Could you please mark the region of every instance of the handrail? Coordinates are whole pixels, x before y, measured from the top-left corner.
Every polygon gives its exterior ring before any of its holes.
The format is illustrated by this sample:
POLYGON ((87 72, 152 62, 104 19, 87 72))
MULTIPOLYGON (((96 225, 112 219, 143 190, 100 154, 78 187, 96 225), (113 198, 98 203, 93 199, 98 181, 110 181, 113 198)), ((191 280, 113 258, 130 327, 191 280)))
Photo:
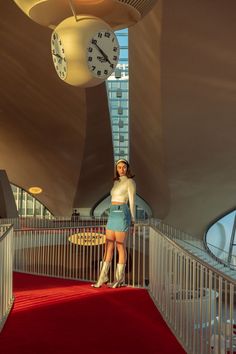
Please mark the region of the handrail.
POLYGON ((13 228, 13 225, 11 224, 2 224, 4 225, 0 225, 0 243, 2 239, 3 241, 3 238, 7 236, 8 232, 13 228))
POLYGON ((25 229, 15 229, 14 231, 15 233, 23 231, 31 232, 32 231, 51 231, 51 230, 55 231, 59 231, 63 229, 64 230, 70 230, 85 229, 98 228, 105 227, 106 223, 102 223, 104 224, 98 224, 88 225, 90 224, 84 225, 79 225, 79 224, 71 226, 55 227, 39 227, 41 228, 33 227, 25 229))
MULTIPOLYGON (((228 263, 214 255, 205 245, 204 240, 201 240, 180 230, 179 230, 172 226, 155 219, 151 219, 150 221, 150 225, 155 226, 157 226, 159 230, 161 230, 171 239, 178 240, 182 243, 189 244, 192 248, 199 249, 203 252, 209 257, 210 256, 216 263, 216 265, 221 264, 225 267, 232 270, 233 271, 235 271, 235 267, 232 265, 228 265, 228 263), (202 243, 204 247, 203 248, 197 247, 195 243, 190 243, 190 241, 193 242, 202 242, 202 243)), ((236 272, 235 275, 236 277, 236 272)))
POLYGON ((170 237, 165 235, 162 231, 159 230, 157 226, 150 226, 156 230, 158 230, 162 237, 167 240, 170 244, 183 253, 184 253, 189 257, 190 257, 210 270, 215 273, 219 276, 223 277, 228 281, 236 285, 236 279, 233 278, 223 272, 211 265, 192 253, 191 252, 180 245, 175 240, 170 238, 170 237))
MULTIPOLYGON (((224 265, 230 269, 235 270, 235 265, 231 263, 230 262, 230 265, 228 261, 225 261, 225 259, 215 255, 210 249, 208 246, 205 246, 205 244, 203 240, 204 247, 204 251, 217 261, 219 263, 224 265)), ((214 245, 208 242, 207 244, 208 245, 220 251, 225 254, 225 255, 227 258, 229 253, 225 251, 225 250, 214 245)), ((231 258, 236 258, 236 255, 232 255, 231 258)))
MULTIPOLYGON (((21 272, 73 279, 92 281, 96 280, 99 274, 100 262, 103 258, 105 243, 105 223, 99 225, 93 224, 74 227, 63 227, 54 229, 50 228, 26 229, 18 230, 14 232, 14 247, 15 251, 14 258, 14 270, 21 272)), ((139 226, 135 225, 133 233, 128 235, 127 242, 127 254, 126 283, 133 286, 146 287, 148 276, 148 266, 147 255, 148 246, 145 238, 148 229, 148 225, 139 226)), ((113 252, 115 256, 111 265, 110 280, 113 281, 116 268, 117 259, 116 252, 113 252)))
POLYGON ((208 236, 208 233, 211 227, 216 224, 221 226, 221 229, 222 227, 225 235, 224 225, 220 222, 223 217, 234 212, 235 210, 235 208, 223 215, 214 220, 208 227, 205 231, 204 237, 203 239, 205 246, 209 253, 213 255, 219 262, 225 264, 233 270, 235 270, 236 266, 236 265, 231 263, 231 258, 234 257, 235 257, 232 253, 233 245, 235 236, 236 224, 236 215, 234 216, 234 220, 232 229, 231 233, 229 249, 227 253, 227 251, 225 251, 227 255, 227 261, 223 260, 213 253, 213 251, 208 247, 209 243, 212 247, 216 247, 208 242, 207 240, 208 236))
MULTIPOLYGON (((192 253, 177 242, 185 238, 187 243, 195 238, 157 220, 152 220, 135 224, 134 233, 129 235, 127 241, 128 260, 127 264, 126 283, 132 286, 145 287, 149 281, 149 292, 159 310, 174 333, 187 351, 196 354, 206 354, 210 352, 212 347, 216 349, 218 345, 222 345, 233 354, 233 337, 234 311, 234 307, 236 288, 236 280, 192 253)), ((77 227, 62 227, 58 229, 46 228, 16 230, 14 238, 14 247, 15 251, 14 262, 15 270, 33 274, 39 274, 57 277, 95 281, 99 273, 99 264, 104 252, 104 239, 99 236, 105 232, 105 225, 77 225, 77 227), (94 240, 93 232, 95 227, 99 237, 99 243, 88 244, 89 239, 94 240), (87 234, 83 229, 91 229, 87 234)), ((115 255, 110 274, 110 282, 114 276, 117 259, 115 255)), ((199 249, 207 253, 205 249, 199 249)))
POLYGON ((12 307, 14 301, 13 290, 13 233, 13 229, 12 225, 2 225, 0 228, 0 295, 1 293, 0 302, 0 332, 4 325, 12 307))
MULTIPOLYGON (((223 259, 218 256, 216 256, 208 246, 210 246, 224 253, 228 260, 229 252, 226 251, 208 242, 207 241, 206 248, 208 253, 212 255, 211 256, 215 258, 218 262, 223 264, 230 268, 230 269, 235 270, 236 264, 233 264, 227 260, 223 259)), ((231 255, 231 260, 232 258, 235 259, 236 257, 236 255, 231 255)))
POLYGON ((0 219, 0 225, 4 223, 13 224, 15 230, 27 229, 32 228, 32 229, 39 228, 49 228, 54 229, 55 227, 59 227, 59 228, 63 226, 71 227, 79 225, 82 226, 91 225, 95 223, 104 223, 106 220, 106 218, 90 217, 76 217, 78 218, 70 217, 56 217, 52 218, 30 217, 17 217, 19 218, 0 219))
MULTIPOLYGON (((208 242, 207 244, 214 248, 215 248, 223 253, 225 253, 228 257, 228 252, 223 249, 216 246, 208 242)), ((232 255, 232 257, 236 257, 236 255, 232 255)), ((218 258, 217 255, 216 258, 218 258)))
POLYGON ((236 344, 234 333, 234 326, 236 315, 234 307, 236 290, 236 281, 232 278, 214 267, 179 245, 175 237, 177 233, 179 238, 184 233, 160 222, 155 224, 154 221, 150 227, 149 275, 150 283, 150 294, 158 309, 175 335, 188 353, 199 354, 203 354, 223 352, 233 353, 236 344), (164 229, 168 230, 165 234, 164 229))

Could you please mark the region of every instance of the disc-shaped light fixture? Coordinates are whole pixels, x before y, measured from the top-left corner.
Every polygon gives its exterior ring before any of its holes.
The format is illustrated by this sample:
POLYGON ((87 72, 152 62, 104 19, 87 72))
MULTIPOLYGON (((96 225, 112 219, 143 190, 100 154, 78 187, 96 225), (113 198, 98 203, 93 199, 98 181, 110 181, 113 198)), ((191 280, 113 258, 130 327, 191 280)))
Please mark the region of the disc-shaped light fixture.
POLYGON ((33 186, 28 189, 29 193, 37 195, 38 194, 42 193, 42 188, 37 186, 33 186))
POLYGON ((69 242, 70 242, 77 245, 86 246, 98 246, 104 244, 105 242, 106 237, 105 234, 98 232, 79 232, 68 237, 69 242))
POLYGON ((77 15, 82 14, 89 14, 101 18, 111 26, 115 30, 129 27, 135 24, 145 15, 150 11, 157 1, 158 0, 14 0, 15 2, 22 10, 27 15, 36 22, 42 25, 53 29, 61 22, 72 15, 72 9, 77 15))

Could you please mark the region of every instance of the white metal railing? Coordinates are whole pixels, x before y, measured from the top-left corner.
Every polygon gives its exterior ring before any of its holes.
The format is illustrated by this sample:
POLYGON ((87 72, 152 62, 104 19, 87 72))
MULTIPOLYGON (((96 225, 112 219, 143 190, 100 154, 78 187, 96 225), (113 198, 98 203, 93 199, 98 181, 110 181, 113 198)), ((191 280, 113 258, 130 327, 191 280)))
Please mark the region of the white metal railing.
POLYGON ((72 228, 78 226, 85 226, 102 225, 106 222, 106 218, 90 217, 74 217, 46 217, 45 218, 39 217, 23 217, 4 219, 0 219, 0 224, 13 224, 15 230, 25 230, 34 229, 65 228, 72 228))
POLYGON ((214 257, 232 269, 235 269, 236 267, 236 255, 234 254, 232 254, 230 258, 231 258, 230 262, 228 261, 229 255, 229 251, 227 251, 216 246, 208 242, 206 242, 207 249, 209 250, 214 257))
POLYGON ((13 279, 13 229, 11 225, 1 225, 0 230, 0 332, 4 325, 12 306, 14 301, 13 292, 13 285, 12 287, 13 279))
MULTIPOLYGON (((72 279, 95 281, 99 273, 100 261, 102 260, 105 248, 105 224, 101 225, 101 220, 97 223, 92 222, 89 226, 51 228, 25 229, 19 229, 14 231, 14 270, 27 273, 72 279)), ((135 226, 133 231, 128 235, 127 242, 127 255, 126 278, 126 284, 134 286, 145 287, 148 281, 148 225, 135 226)), ((110 281, 113 281, 116 265, 118 261, 116 251, 110 273, 110 281)))
MULTIPOLYGON (((149 284, 150 294, 162 315, 173 332, 188 353, 194 354, 217 353, 236 353, 236 313, 234 309, 236 284, 234 279, 218 270, 212 265, 192 253, 182 246, 180 241, 187 240, 186 244, 196 243, 196 239, 170 226, 154 219, 148 224, 136 224, 133 231, 129 235, 127 241, 127 252, 126 285, 145 287, 149 284)), ((66 219, 60 219, 56 227, 40 221, 27 220, 27 224, 18 224, 18 228, 14 232, 14 270, 22 272, 72 279, 95 281, 99 273, 99 266, 104 253, 105 228, 106 220, 102 219, 82 221, 70 225, 66 219), (31 228, 36 225, 41 225, 37 228, 31 228)), ((116 252, 110 273, 110 282, 114 277, 116 264, 118 260, 116 252)), ((205 252, 200 246, 200 251, 205 252)))
POLYGON ((234 265, 233 267, 233 262, 236 262, 236 258, 232 256, 231 263, 226 262, 215 255, 210 251, 204 240, 194 237, 170 225, 165 224, 155 219, 151 219, 150 224, 157 227, 161 232, 169 238, 175 241, 179 245, 183 248, 191 253, 196 256, 206 264, 206 263, 212 266, 218 270, 236 280, 236 270, 234 265))
POLYGON ((171 238, 166 236, 162 230, 167 230, 170 237, 170 227, 159 222, 150 226, 149 255, 149 266, 150 294, 159 310, 162 314, 167 323, 188 353, 194 354, 217 353, 231 353, 236 352, 236 339, 235 332, 236 314, 234 309, 235 295, 235 280, 212 267, 181 247, 174 239, 176 232, 180 238, 182 232, 172 229, 173 233, 171 238))

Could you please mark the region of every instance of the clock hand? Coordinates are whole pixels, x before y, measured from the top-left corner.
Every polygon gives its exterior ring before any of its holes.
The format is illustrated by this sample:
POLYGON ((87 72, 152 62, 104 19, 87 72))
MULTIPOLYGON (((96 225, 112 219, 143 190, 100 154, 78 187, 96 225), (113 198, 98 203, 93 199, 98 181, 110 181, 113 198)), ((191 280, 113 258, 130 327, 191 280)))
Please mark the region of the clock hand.
POLYGON ((111 63, 108 57, 104 52, 97 44, 98 43, 93 42, 93 43, 97 48, 101 54, 102 54, 106 61, 110 63, 111 65, 111 63))
POLYGON ((54 53, 52 52, 53 55, 61 59, 63 59, 58 53, 54 53))
POLYGON ((112 64, 109 59, 107 56, 106 61, 109 62, 110 65, 112 65, 112 64))

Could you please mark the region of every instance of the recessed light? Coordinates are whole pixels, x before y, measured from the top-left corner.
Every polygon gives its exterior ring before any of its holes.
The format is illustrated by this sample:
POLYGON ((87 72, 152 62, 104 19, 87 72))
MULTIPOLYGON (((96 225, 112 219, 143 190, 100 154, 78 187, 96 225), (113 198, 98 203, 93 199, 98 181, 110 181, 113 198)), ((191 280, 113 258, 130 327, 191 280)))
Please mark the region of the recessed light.
POLYGON ((31 187, 27 190, 32 194, 38 194, 42 193, 42 188, 38 187, 33 186, 35 187, 31 187))

